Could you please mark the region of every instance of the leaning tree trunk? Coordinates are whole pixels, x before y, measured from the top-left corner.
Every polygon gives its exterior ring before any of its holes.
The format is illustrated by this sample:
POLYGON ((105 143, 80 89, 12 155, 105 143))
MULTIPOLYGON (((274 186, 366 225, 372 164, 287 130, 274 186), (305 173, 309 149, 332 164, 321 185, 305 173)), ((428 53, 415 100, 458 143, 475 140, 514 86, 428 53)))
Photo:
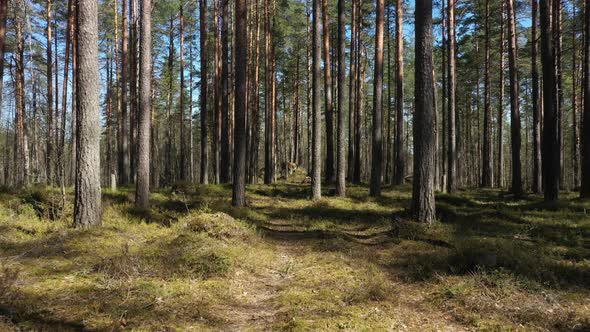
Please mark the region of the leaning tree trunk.
POLYGON ((415 20, 416 24, 415 31, 416 48, 415 53, 416 64, 415 69, 415 104, 413 134, 414 138, 414 176, 412 202, 413 214, 418 221, 431 224, 435 219, 435 200, 434 191, 435 161, 435 131, 432 130, 435 124, 435 111, 433 107, 434 93, 433 89, 432 58, 433 39, 432 34, 432 0, 416 0, 415 20))
POLYGON ((345 121, 346 121, 344 109, 345 96, 346 60, 346 42, 345 19, 345 0, 338 0, 338 65, 337 104, 338 115, 337 140, 337 171, 336 194, 341 197, 346 196, 346 162, 345 121))
POLYGON ((540 1, 540 8, 541 48, 541 54, 543 77, 543 144, 542 159, 543 163, 542 167, 544 186, 544 197, 546 202, 553 202, 557 200, 559 188, 559 178, 560 158, 558 128, 558 121, 555 84, 556 79, 555 64, 551 23, 551 11, 549 1, 540 1))
POLYGON ((514 0, 507 0, 507 12, 509 23, 509 62, 511 114, 511 139, 512 175, 512 186, 511 190, 515 197, 520 197, 523 192, 522 184, 521 165, 520 154, 521 156, 521 128, 519 102, 519 93, 518 70, 517 66, 518 62, 517 43, 516 28, 514 6, 514 0))
POLYGON ((321 120, 320 97, 320 88, 321 76, 320 72, 321 50, 321 24, 319 16, 320 14, 320 0, 313 0, 313 35, 312 40, 313 44, 312 53, 313 62, 312 83, 312 103, 313 113, 312 158, 312 197, 315 201, 321 198, 321 120))
POLYGON ((76 54, 78 58, 77 79, 77 116, 76 120, 77 136, 75 195, 74 218, 74 226, 78 228, 87 228, 101 223, 100 151, 100 108, 99 104, 100 82, 98 59, 98 0, 77 0, 77 50, 76 54))
POLYGON ((370 196, 380 196, 381 192, 382 162, 383 155, 382 134, 382 120, 383 98, 383 48, 384 26, 384 0, 377 0, 376 15, 375 50, 374 84, 373 99, 373 117, 372 140, 372 157, 371 161, 372 165, 371 169, 370 196))

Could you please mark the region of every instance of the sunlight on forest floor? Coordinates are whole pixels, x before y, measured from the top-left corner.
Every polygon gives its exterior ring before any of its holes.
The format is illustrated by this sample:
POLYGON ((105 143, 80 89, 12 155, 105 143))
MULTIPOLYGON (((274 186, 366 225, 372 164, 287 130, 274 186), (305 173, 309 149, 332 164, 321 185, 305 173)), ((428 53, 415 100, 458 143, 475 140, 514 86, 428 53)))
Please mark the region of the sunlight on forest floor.
POLYGON ((411 221, 406 211, 410 198, 410 188, 385 188, 383 198, 368 198, 366 186, 352 186, 347 199, 330 197, 332 189, 325 189, 326 198, 318 202, 309 201, 309 186, 301 183, 301 172, 290 181, 270 186, 254 185, 247 188, 248 209, 231 209, 231 186, 180 185, 152 194, 152 210, 138 210, 132 206, 133 190, 104 191, 103 227, 90 230, 74 230, 69 227, 72 211, 70 202, 62 212, 59 191, 37 187, 21 192, 1 191, 0 199, 0 330, 155 330, 159 331, 210 330, 275 330, 292 331, 333 330, 354 331, 407 330, 411 331, 514 330, 588 331, 590 325, 590 204, 567 194, 556 206, 545 206, 537 196, 514 202, 497 190, 472 190, 437 196, 438 222, 429 228, 411 221))

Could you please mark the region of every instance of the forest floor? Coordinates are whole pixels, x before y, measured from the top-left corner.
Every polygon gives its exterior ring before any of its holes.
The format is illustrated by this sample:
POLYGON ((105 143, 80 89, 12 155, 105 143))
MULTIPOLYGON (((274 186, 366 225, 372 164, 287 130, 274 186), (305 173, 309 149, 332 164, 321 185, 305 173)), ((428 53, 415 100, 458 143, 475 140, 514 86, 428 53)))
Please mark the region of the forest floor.
POLYGON ((35 187, 19 192, 0 192, 0 330, 90 331, 206 331, 481 331, 590 331, 590 202, 584 202, 565 192, 557 205, 547 207, 537 195, 516 201, 498 190, 469 190, 437 197, 438 222, 429 227, 413 222, 406 212, 410 202, 410 187, 385 188, 382 198, 369 198, 365 186, 350 186, 348 198, 333 198, 331 188, 326 189, 325 198, 315 203, 308 199, 309 186, 301 183, 304 176, 300 171, 289 180, 270 186, 256 185, 247 187, 248 209, 231 209, 231 186, 181 186, 152 194, 152 210, 134 209, 132 190, 104 191, 103 227, 87 230, 70 229, 72 207, 70 202, 62 209, 58 190, 35 187))

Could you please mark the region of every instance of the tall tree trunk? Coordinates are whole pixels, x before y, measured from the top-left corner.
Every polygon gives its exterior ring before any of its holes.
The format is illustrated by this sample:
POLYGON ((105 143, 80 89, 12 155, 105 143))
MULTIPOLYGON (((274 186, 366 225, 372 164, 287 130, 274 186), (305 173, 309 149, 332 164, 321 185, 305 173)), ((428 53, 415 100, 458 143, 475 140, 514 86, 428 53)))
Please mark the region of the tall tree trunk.
POLYGON ((497 156, 496 186, 501 189, 504 185, 504 167, 503 138, 504 108, 504 79, 505 57, 504 53, 505 35, 505 1, 501 1, 501 10, 500 14, 501 18, 500 33, 501 36, 500 41, 500 65, 501 69, 499 75, 499 80, 500 84, 499 88, 497 122, 497 150, 498 158, 497 156))
MULTIPOLYGON (((136 205, 141 208, 148 208, 149 204, 150 178, 150 134, 151 120, 150 115, 151 107, 150 103, 152 84, 151 76, 152 70, 152 53, 151 49, 152 45, 151 26, 151 0, 141 0, 141 17, 140 26, 141 32, 140 51, 140 56, 139 101, 138 124, 138 147, 136 192, 135 201, 136 205)), ((182 10, 181 11, 181 26, 183 25, 182 10)), ((185 90, 181 90, 181 95, 184 91, 185 90)), ((181 41, 183 39, 181 34, 181 41)))
POLYGON ((222 92, 221 73, 222 69, 221 58, 221 41, 219 15, 219 2, 225 0, 213 0, 214 4, 214 21, 215 51, 215 65, 214 88, 214 105, 213 109, 214 113, 214 142, 213 146, 214 164, 214 178, 215 183, 220 183, 220 172, 221 168, 220 163, 221 150, 222 102, 222 92))
POLYGON ((186 103, 185 98, 185 94, 186 86, 185 88, 184 67, 184 17, 183 4, 181 4, 179 11, 179 26, 180 60, 180 91, 179 120, 180 150, 179 152, 180 180, 184 181, 188 179, 187 154, 187 149, 186 142, 187 138, 185 133, 186 127, 185 123, 186 119, 185 110, 186 103))
POLYGON ((221 114, 221 146, 220 183, 230 183, 231 148, 230 143, 230 119, 229 96, 230 92, 229 83, 229 46, 228 35, 229 25, 228 4, 229 0, 221 0, 221 48, 221 82, 222 86, 221 103, 222 107, 221 114))
POLYGON ((319 200, 321 197, 321 120, 320 97, 320 91, 321 75, 320 71, 321 53, 321 36, 320 7, 320 0, 313 0, 313 43, 312 54, 313 52, 312 95, 313 121, 312 150, 312 200, 319 200))
POLYGON ((352 0, 351 18, 351 32, 350 55, 349 89, 349 117, 348 140, 348 175, 349 181, 354 181, 355 154, 354 135, 354 119, 356 100, 356 59, 357 55, 356 50, 356 19, 357 21, 356 12, 357 0, 352 0))
POLYGON ((119 80, 121 92, 121 111, 118 117, 118 179, 120 185, 127 185, 129 182, 129 167, 130 163, 129 158, 129 150, 128 129, 129 119, 127 104, 127 98, 128 58, 128 32, 127 21, 128 17, 127 10, 127 0, 122 0, 122 17, 121 64, 121 75, 119 80))
POLYGON ((485 51, 484 59, 485 57, 484 88, 484 116, 483 149, 482 171, 481 186, 487 188, 492 186, 492 130, 491 126, 492 118, 491 113, 490 92, 490 43, 489 0, 485 0, 485 51))
POLYGON ((395 133, 395 142, 394 151, 395 155, 394 174, 394 184, 399 185, 403 184, 405 175, 405 154, 404 131, 404 70, 403 55, 404 51, 403 30, 403 0, 396 0, 396 68, 395 117, 396 128, 395 133))
POLYGON ((329 11, 328 0, 322 0, 323 45, 324 69, 325 114, 326 128, 326 161, 325 178, 327 182, 334 182, 334 129, 332 91, 332 78, 330 52, 330 42, 329 11))
POLYGON ((247 26, 247 0, 237 0, 235 10, 235 52, 235 110, 235 122, 234 141, 236 144, 234 152, 234 160, 232 205, 238 207, 242 207, 246 205, 245 196, 245 184, 246 180, 245 176, 246 164, 246 125, 247 103, 247 86, 246 82, 247 70, 247 47, 248 43, 247 26))
POLYGON ((138 57, 137 40, 138 42, 138 27, 137 0, 130 0, 130 31, 129 35, 130 51, 129 67, 130 89, 129 117, 130 127, 129 137, 130 147, 130 180, 133 184, 136 180, 137 160, 137 130, 138 94, 137 89, 138 77, 137 73, 138 57))
POLYGON ((557 101, 558 132, 560 151, 559 159, 560 161, 560 167, 559 184, 560 188, 565 189, 565 161, 564 163, 565 156, 563 126, 563 119, 564 115, 563 102, 564 97, 563 94, 562 45, 562 6, 561 1, 552 1, 553 8, 552 12, 553 16, 552 18, 554 42, 556 81, 557 101))
POLYGON ((208 84, 207 77, 208 65, 207 42, 207 0, 200 0, 200 7, 199 11, 200 21, 200 70, 201 80, 200 87, 200 109, 201 131, 201 154, 200 177, 200 184, 208 184, 208 170, 209 166, 208 141, 208 119, 207 115, 208 111, 207 106, 207 90, 208 84))
POLYGON ((29 153, 27 129, 26 108, 26 101, 24 88, 25 84, 24 44, 23 27, 23 19, 24 13, 19 13, 16 19, 16 52, 15 56, 16 68, 16 82, 15 129, 16 134, 15 149, 15 165, 16 183, 18 187, 27 186, 29 182, 29 153))
POLYGON ((557 200, 559 189, 559 157, 560 155, 559 146, 557 104, 556 101, 556 75, 553 42, 551 10, 549 1, 540 1, 540 8, 541 50, 541 54, 543 77, 543 145, 542 158, 543 163, 542 167, 544 186, 544 195, 545 201, 550 202, 557 200))
MULTIPOLYGON (((66 32, 65 54, 64 61, 64 71, 62 87, 62 98, 61 121, 61 125, 59 139, 58 171, 60 180, 61 187, 64 188, 66 184, 65 159, 66 158, 65 145, 66 126, 67 108, 68 84, 69 61, 71 46, 71 41, 74 37, 74 33, 75 17, 74 13, 75 9, 73 0, 68 0, 68 20, 66 32)), ((61 198, 65 199, 65 195, 61 198)), ((62 193, 63 195, 63 188, 62 193)))
POLYGON ((98 59, 98 1, 92 0, 77 0, 77 55, 78 59, 77 78, 77 105, 78 109, 76 121, 77 128, 76 175, 74 215, 74 227, 79 228, 87 228, 101 223, 101 213, 100 160, 100 117, 99 104, 100 82, 98 59))
POLYGON ((46 67, 47 79, 47 132, 46 152, 47 156, 46 166, 47 172, 47 181, 50 186, 54 183, 55 159, 55 155, 53 143, 54 143, 54 127, 53 123, 57 120, 53 118, 54 113, 53 106, 53 75, 52 44, 52 0, 47 0, 47 25, 46 29, 47 45, 46 49, 47 57, 46 67))
POLYGON ((534 193, 538 194, 542 192, 541 151, 541 117, 539 105, 539 76, 537 64, 538 44, 538 35, 537 31, 538 21, 538 4, 537 0, 532 0, 532 34, 531 38, 532 46, 531 54, 532 86, 532 101, 533 123, 533 170, 532 189, 534 193))
POLYGON ((520 152, 521 150, 521 126, 520 119, 519 96, 518 67, 517 69, 518 61, 517 43, 516 28, 514 6, 514 0, 507 0, 507 12, 509 23, 509 64, 510 86, 511 116, 511 141, 512 173, 512 186, 511 190, 515 197, 520 197, 523 192, 522 184, 520 152))
POLYGON ((362 0, 358 0, 356 8, 357 14, 357 18, 356 22, 357 26, 356 31, 356 47, 355 45, 356 58, 355 56, 357 70, 356 71, 356 77, 355 94, 356 96, 354 110, 355 123, 354 130, 355 157, 354 162, 354 173, 353 182, 360 185, 362 178, 362 168, 361 164, 362 154, 361 144, 362 138, 362 122, 363 100, 363 96, 362 94, 364 82, 361 78, 362 74, 362 54, 361 49, 362 43, 361 39, 362 27, 362 0))
POLYGON ((457 187, 457 147, 456 124, 456 68, 455 64, 456 60, 455 55, 456 42, 455 33, 455 0, 449 0, 448 7, 448 80, 448 119, 447 123, 448 127, 448 142, 449 144, 447 150, 448 154, 447 179, 447 189, 448 193, 453 193, 457 187))
POLYGON ((584 29, 584 62, 583 69, 584 73, 583 92, 584 104, 581 135, 582 143, 581 157, 582 159, 581 168, 582 172, 581 183, 581 198, 590 198, 590 7, 587 3, 585 6, 584 29))
POLYGON ((275 148, 274 143, 275 141, 273 123, 274 113, 272 88, 273 90, 272 59, 271 55, 272 53, 271 18, 271 0, 266 0, 265 5, 265 157, 264 180, 264 184, 271 184, 274 180, 275 175, 274 174, 275 167, 274 163, 275 157, 275 148))
POLYGON ((385 4, 384 0, 377 0, 376 13, 375 53, 374 81, 373 102, 373 117, 372 140, 372 160, 370 190, 370 196, 380 196, 381 192, 382 162, 383 155, 382 134, 382 121, 383 99, 383 49, 384 27, 384 10, 385 4))
POLYGON ((579 162, 580 158, 579 123, 579 102, 577 93, 578 91, 578 84, 580 83, 578 71, 579 67, 578 66, 577 36, 578 32, 577 13, 576 3, 574 1, 573 6, 573 16, 576 21, 573 25, 572 32, 572 80, 573 84, 572 89, 572 142, 573 140, 572 149, 572 166, 573 174, 572 178, 574 191, 579 185, 579 162))
POLYGON ((345 13, 345 0, 338 0, 338 49, 337 51, 338 61, 337 108, 338 113, 337 142, 337 172, 336 195, 342 197, 346 196, 346 150, 345 131, 346 121, 344 105, 345 101, 345 90, 346 68, 346 44, 345 13))
POLYGON ((435 198, 434 194, 435 158, 435 133, 432 129, 435 123, 435 112, 433 105, 434 93, 433 89, 432 58, 433 39, 432 34, 432 0, 416 0, 415 20, 416 24, 415 31, 416 48, 415 55, 416 60, 415 73, 415 100, 414 123, 413 129, 414 135, 414 175, 412 201, 412 208, 414 216, 419 222, 432 223, 435 219, 435 198))
POLYGON ((166 145, 165 176, 167 185, 172 185, 175 179, 174 174, 175 174, 173 166, 173 151, 172 106, 173 73, 174 61, 174 36, 173 32, 174 30, 173 17, 170 18, 168 36, 169 40, 167 68, 168 72, 167 111, 166 145))

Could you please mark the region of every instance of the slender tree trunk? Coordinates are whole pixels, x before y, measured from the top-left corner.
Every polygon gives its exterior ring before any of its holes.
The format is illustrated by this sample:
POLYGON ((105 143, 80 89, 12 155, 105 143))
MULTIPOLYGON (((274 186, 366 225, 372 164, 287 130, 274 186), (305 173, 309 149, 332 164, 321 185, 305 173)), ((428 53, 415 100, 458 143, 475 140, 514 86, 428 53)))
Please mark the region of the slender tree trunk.
POLYGON ((350 56, 349 88, 349 117, 348 140, 348 175, 349 181, 354 181, 355 154, 354 135, 355 123, 354 119, 356 100, 356 59, 357 55, 356 50, 356 12, 357 0, 351 0, 352 4, 351 15, 352 15, 351 24, 351 33, 350 56))
POLYGON ((338 0, 338 61, 337 108, 338 112, 337 143, 337 172, 336 195, 342 197, 346 196, 346 151, 345 132, 346 120, 344 107, 345 99, 346 60, 346 50, 345 11, 345 0, 338 0))
POLYGON ((483 153, 481 187, 487 188, 492 186, 492 134, 491 121, 492 123, 490 96, 490 43, 489 0, 485 0, 485 55, 484 90, 484 112, 483 153))
POLYGON ((137 161, 137 132, 138 94, 137 89, 138 77, 137 73, 138 57, 138 49, 137 45, 138 37, 138 26, 137 3, 138 0, 130 0, 130 31, 129 35, 130 51, 129 67, 130 91, 129 115, 130 129, 129 135, 130 149, 130 179, 131 183, 134 183, 136 179, 137 161))
POLYGON ((455 35, 455 0, 449 0, 448 7, 448 79, 449 77, 448 86, 448 119, 447 123, 448 127, 448 142, 449 144, 447 150, 448 154, 447 179, 447 189, 448 193, 453 193, 457 188, 457 147, 456 124, 456 68, 455 64, 456 60, 455 55, 456 42, 455 35))
POLYGON ((166 151, 165 171, 166 183, 168 185, 172 185, 174 181, 173 156, 173 145, 172 112, 172 100, 173 78, 174 56, 174 37, 173 31, 174 27, 173 22, 173 16, 170 20, 168 35, 169 41, 167 70, 168 68, 168 80, 167 103, 167 112, 166 151))
POLYGON ((384 10, 385 4, 384 0, 377 0, 376 13, 375 53, 374 81, 373 102, 373 117, 372 140, 372 160, 370 190, 370 196, 380 196, 381 192, 382 162, 383 155, 382 134, 382 121, 383 99, 383 49, 384 27, 384 10))
MULTIPOLYGON (((141 14, 140 27, 141 31, 140 52, 139 58, 140 62, 139 101, 138 124, 138 162, 135 203, 139 208, 148 208, 149 204, 150 178, 150 132, 151 122, 150 113, 151 107, 150 103, 152 84, 151 76, 152 68, 152 60, 151 49, 152 45, 151 26, 151 0, 141 0, 141 14)), ((181 28, 183 26, 182 9, 181 10, 181 28)), ((181 34, 181 46, 183 38, 181 34)), ((181 48, 181 60, 182 58, 182 46, 181 48)), ((181 89, 181 95, 185 92, 181 89)))
POLYGON ((272 91, 273 87, 272 62, 272 47, 271 24, 271 0, 266 0, 265 7, 265 122, 265 159, 264 182, 266 184, 271 184, 274 180, 274 171, 275 167, 274 163, 275 157, 275 147, 273 143, 275 139, 273 135, 274 131, 273 126, 273 96, 272 91))
POLYGON ((565 165, 563 123, 564 112, 563 105, 564 96, 563 95, 563 86, 562 41, 562 7, 561 0, 552 1, 553 9, 552 13, 553 15, 552 20, 553 28, 555 60, 556 80, 557 102, 558 131, 559 145, 560 149, 559 160, 560 164, 559 185, 560 189, 565 189, 565 165))
POLYGON ((394 151, 395 155, 394 174, 394 185, 403 185, 405 174, 405 154, 404 131, 404 70, 403 55, 404 51, 403 30, 403 0, 396 0, 396 79, 395 108, 396 112, 395 117, 396 128, 395 133, 395 142, 394 151))
POLYGON ((361 145, 362 137, 362 121, 363 101, 363 97, 362 93, 364 81, 361 78, 362 74, 362 54, 361 49, 362 43, 361 39, 362 27, 362 0, 358 0, 356 9, 357 11, 357 18, 356 22, 357 26, 356 33, 356 44, 355 48, 356 56, 356 77, 355 94, 356 96, 354 110, 355 121, 354 132, 355 155, 354 166, 354 173, 353 182, 360 185, 362 178, 362 169, 361 165, 362 153, 361 145))
POLYGON ((328 0, 322 0, 323 43, 324 71, 325 112, 326 128, 326 159, 325 180, 330 183, 334 181, 334 129, 332 91, 332 78, 330 52, 329 11, 328 0))
POLYGON ((313 0, 313 46, 312 51, 313 55, 312 92, 313 123, 312 150, 312 200, 319 200, 321 197, 321 121, 320 98, 320 88, 321 76, 320 72, 321 52, 321 36, 320 7, 320 0, 313 0))
POLYGON ((229 27, 228 4, 228 0, 221 0, 221 49, 221 82, 222 86, 221 103, 222 107, 221 114, 221 147, 220 182, 222 183, 226 183, 230 182, 231 148, 230 143, 230 122, 229 95, 230 91, 229 84, 229 50, 228 31, 229 27))
POLYGON ((207 76, 208 67, 207 40, 207 0, 200 0, 200 7, 199 11, 200 21, 200 71, 201 78, 200 91, 200 109, 201 131, 201 154, 200 177, 200 184, 208 184, 208 170, 209 166, 208 141, 208 119, 207 115, 208 111, 207 106, 207 98, 208 94, 207 89, 208 85, 207 76))
POLYGON ((46 146, 47 160, 46 164, 47 172, 47 181, 50 186, 54 183, 55 159, 54 145, 53 147, 55 133, 53 123, 57 120, 53 118, 54 113, 53 106, 53 75, 52 44, 52 0, 47 0, 47 25, 46 29, 47 45, 46 49, 47 57, 46 67, 47 77, 47 121, 47 139, 46 146))
MULTIPOLYGON (((572 178, 574 190, 579 187, 579 162, 580 158, 579 121, 579 104, 577 92, 578 92, 578 85, 580 82, 578 72, 578 59, 577 42, 578 26, 577 21, 573 24, 572 33, 572 80, 573 84, 572 89, 572 139, 573 143, 572 146, 572 164, 573 176, 572 178)), ((577 20, 578 13, 577 12, 576 4, 574 1, 573 6, 573 17, 577 20)))
POLYGON ((26 108, 26 101, 24 88, 25 84, 24 44, 23 27, 23 19, 24 13, 19 13, 16 19, 16 53, 15 57, 16 67, 16 86, 15 125, 16 138, 15 145, 15 165, 16 183, 18 187, 28 186, 29 181, 29 153, 27 129, 26 108))
POLYGON ((215 183, 220 183, 220 173, 221 169, 220 162, 221 153, 222 107, 222 89, 221 76, 222 72, 221 55, 221 40, 219 16, 219 2, 225 0, 213 0, 214 4, 214 25, 215 47, 215 67, 214 90, 214 142, 213 146, 214 162, 214 175, 215 183))
POLYGON ((185 123, 186 119, 185 108, 186 104, 185 97, 185 89, 186 91, 184 73, 184 55, 185 51, 184 44, 184 17, 183 4, 181 4, 179 11, 179 25, 180 59, 180 93, 179 118, 180 150, 179 152, 180 180, 185 182, 188 178, 187 155, 187 148, 186 144, 187 139, 185 131, 186 127, 185 123))
POLYGON ((541 48, 541 54, 543 77, 543 148, 542 155, 543 163, 542 167, 544 186, 544 193, 545 201, 550 202, 556 201, 558 197, 559 187, 559 159, 560 153, 559 148, 557 104, 555 99, 557 98, 555 81, 556 81, 555 63, 551 22, 551 10, 549 1, 540 1, 540 8, 541 48))
POLYGON ((235 123, 234 140, 236 144, 234 152, 234 170, 232 205, 238 207, 242 207, 246 205, 245 196, 245 192, 246 148, 246 125, 247 103, 246 93, 247 89, 246 79, 247 73, 247 47, 248 43, 247 26, 247 0, 237 0, 235 10, 235 37, 235 52, 235 123))
POLYGON ((514 0, 507 0, 507 14, 509 22, 509 64, 510 86, 511 116, 511 140, 512 172, 512 186, 511 190, 515 197, 519 197, 523 194, 520 156, 521 154, 521 126, 520 119, 519 96, 518 67, 517 69, 518 61, 517 42, 515 18, 514 5, 514 0))
POLYGON ((74 215, 74 227, 79 228, 86 228, 100 224, 102 211, 101 204, 100 169, 100 117, 99 104, 100 82, 98 60, 98 2, 94 0, 77 0, 77 55, 78 59, 77 78, 77 105, 78 109, 76 121, 77 128, 76 177, 74 215))
POLYGON ((500 65, 501 69, 499 75, 499 80, 500 84, 499 89, 497 123, 497 152, 498 156, 497 161, 497 169, 496 173, 497 187, 501 189, 504 185, 504 164, 503 141, 504 108, 504 79, 505 57, 504 53, 505 35, 505 1, 501 1, 501 21, 500 32, 501 36, 500 41, 500 65))
POLYGON ((415 32, 416 48, 415 85, 415 107, 413 132, 414 130, 414 174, 412 204, 413 214, 418 221, 431 224, 435 219, 435 201, 434 192, 435 134, 434 127, 435 111, 432 107, 434 97, 432 67, 432 49, 433 45, 432 28, 432 0, 416 0, 415 20, 416 24, 415 32))
POLYGON ((584 75, 583 90, 584 106, 582 118, 582 129, 581 133, 582 145, 581 156, 582 160, 581 167, 582 172, 581 181, 581 198, 590 198, 590 7, 587 3, 585 6, 584 29, 584 63, 583 67, 584 75))
POLYGON ((127 185, 129 182, 129 156, 128 123, 127 92, 127 84, 128 70, 127 66, 128 60, 128 35, 127 20, 128 16, 127 11, 127 0, 122 0, 122 12, 121 16, 122 20, 122 34, 121 47, 122 51, 121 56, 121 76, 119 82, 120 82, 121 96, 121 111, 118 117, 119 124, 118 129, 118 179, 120 185, 127 185))
POLYGON ((533 170, 532 189, 534 193, 538 194, 542 192, 541 151, 541 117, 539 105, 539 76, 537 64, 538 44, 538 35, 537 31, 538 21, 538 4, 537 0, 532 0, 532 34, 531 38, 532 44, 531 58, 532 81, 532 101, 533 123, 533 170))
MULTIPOLYGON (((65 145, 66 125, 67 107, 68 85, 69 60, 70 54, 71 41, 74 37, 74 27, 75 23, 74 18, 75 17, 74 13, 75 9, 73 0, 68 0, 68 20, 66 32, 65 54, 64 61, 64 77, 62 85, 62 98, 61 121, 59 140, 58 170, 61 188, 65 188, 66 183, 65 160, 66 156, 65 145)), ((63 200, 65 200, 65 191, 62 190, 63 200)))

